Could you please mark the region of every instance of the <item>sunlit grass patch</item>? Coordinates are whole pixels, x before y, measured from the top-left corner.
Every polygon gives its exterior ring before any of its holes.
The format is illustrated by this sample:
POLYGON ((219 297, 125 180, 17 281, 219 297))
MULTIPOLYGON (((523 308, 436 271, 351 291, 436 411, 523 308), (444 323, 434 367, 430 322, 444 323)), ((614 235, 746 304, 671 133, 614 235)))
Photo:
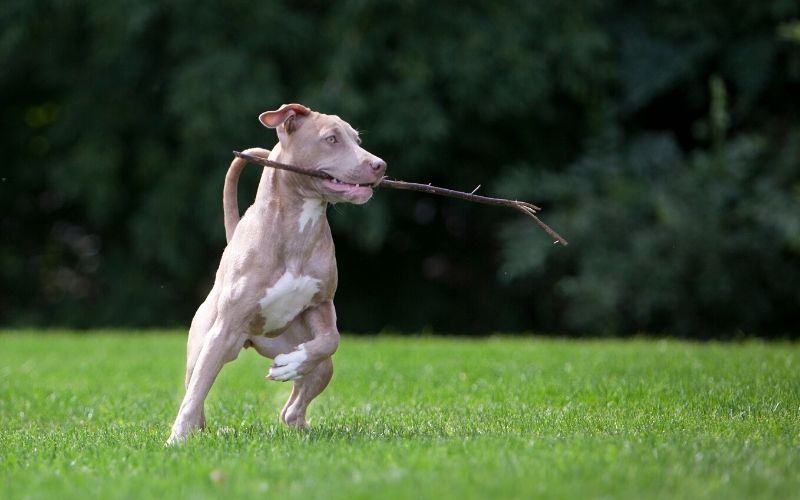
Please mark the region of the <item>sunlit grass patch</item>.
POLYGON ((183 334, 50 334, 19 332, 0 335, 0 494, 4 498, 87 498, 207 497, 378 498, 458 497, 479 498, 579 497, 790 498, 800 492, 800 349, 794 344, 701 344, 666 341, 570 341, 520 337, 474 340, 386 337, 345 339, 335 357, 336 372, 332 384, 308 410, 312 431, 304 434, 279 425, 277 416, 291 385, 264 381, 269 362, 250 350, 225 367, 207 402, 208 429, 177 449, 162 447, 182 396, 183 334))

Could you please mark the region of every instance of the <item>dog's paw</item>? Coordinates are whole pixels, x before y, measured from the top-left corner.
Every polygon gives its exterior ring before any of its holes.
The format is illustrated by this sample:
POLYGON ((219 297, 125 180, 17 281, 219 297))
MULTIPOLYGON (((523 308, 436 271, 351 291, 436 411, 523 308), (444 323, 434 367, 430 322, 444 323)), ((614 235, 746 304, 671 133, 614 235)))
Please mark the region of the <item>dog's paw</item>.
POLYGON ((273 365, 270 368, 267 377, 268 380, 284 381, 295 380, 305 374, 304 368, 308 357, 305 347, 301 343, 296 350, 285 354, 281 354, 275 357, 273 365))
POLYGON ((174 447, 182 444, 186 442, 188 438, 188 434, 179 435, 173 432, 163 446, 166 448, 174 447))

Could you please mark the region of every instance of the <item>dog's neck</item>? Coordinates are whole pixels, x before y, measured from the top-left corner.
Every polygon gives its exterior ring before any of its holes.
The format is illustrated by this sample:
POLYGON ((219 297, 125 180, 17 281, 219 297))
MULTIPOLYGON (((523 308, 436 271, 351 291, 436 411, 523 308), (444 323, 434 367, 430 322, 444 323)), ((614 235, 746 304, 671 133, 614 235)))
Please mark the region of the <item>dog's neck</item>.
POLYGON ((294 220, 298 222, 297 233, 303 233, 310 223, 320 218, 324 218, 327 206, 327 202, 316 192, 308 187, 305 176, 296 173, 269 168, 265 168, 262 175, 255 201, 259 204, 269 204, 270 208, 276 211, 275 216, 280 217, 288 223, 294 220))
MULTIPOLYGON (((329 225, 326 217, 327 203, 319 194, 309 186, 309 178, 289 171, 265 168, 260 181, 254 205, 263 223, 271 227, 273 249, 291 261, 296 260, 312 259, 316 252, 332 252, 333 244, 329 225)), ((280 147, 276 146, 270 155, 271 160, 281 162, 291 161, 290 155, 282 154, 280 147)))

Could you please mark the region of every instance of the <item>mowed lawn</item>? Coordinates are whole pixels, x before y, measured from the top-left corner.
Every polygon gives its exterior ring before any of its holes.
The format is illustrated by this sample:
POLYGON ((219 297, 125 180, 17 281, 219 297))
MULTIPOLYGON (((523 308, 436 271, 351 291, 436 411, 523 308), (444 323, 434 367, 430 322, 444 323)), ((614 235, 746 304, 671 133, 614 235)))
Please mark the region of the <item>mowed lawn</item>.
POLYGON ((181 399, 185 340, 182 332, 77 334, 28 332, 0 333, 0 498, 33 498, 479 498, 800 498, 800 347, 786 343, 691 343, 651 340, 611 341, 572 341, 525 337, 502 337, 476 340, 430 337, 347 337, 335 356, 336 373, 329 389, 310 407, 308 434, 281 427, 277 416, 291 385, 264 381, 269 362, 250 350, 225 367, 206 404, 209 428, 179 448, 162 447, 181 399))

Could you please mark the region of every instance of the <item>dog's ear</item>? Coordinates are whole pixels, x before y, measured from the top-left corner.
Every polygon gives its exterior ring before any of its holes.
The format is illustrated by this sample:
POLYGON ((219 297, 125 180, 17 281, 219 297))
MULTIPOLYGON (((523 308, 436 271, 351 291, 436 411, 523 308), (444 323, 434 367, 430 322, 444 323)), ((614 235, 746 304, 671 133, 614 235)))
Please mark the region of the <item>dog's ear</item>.
POLYGON ((312 110, 300 104, 294 103, 282 105, 278 110, 264 112, 259 117, 260 122, 265 126, 269 128, 276 128, 283 124, 287 133, 292 133, 296 128, 294 117, 297 115, 308 115, 312 110))

